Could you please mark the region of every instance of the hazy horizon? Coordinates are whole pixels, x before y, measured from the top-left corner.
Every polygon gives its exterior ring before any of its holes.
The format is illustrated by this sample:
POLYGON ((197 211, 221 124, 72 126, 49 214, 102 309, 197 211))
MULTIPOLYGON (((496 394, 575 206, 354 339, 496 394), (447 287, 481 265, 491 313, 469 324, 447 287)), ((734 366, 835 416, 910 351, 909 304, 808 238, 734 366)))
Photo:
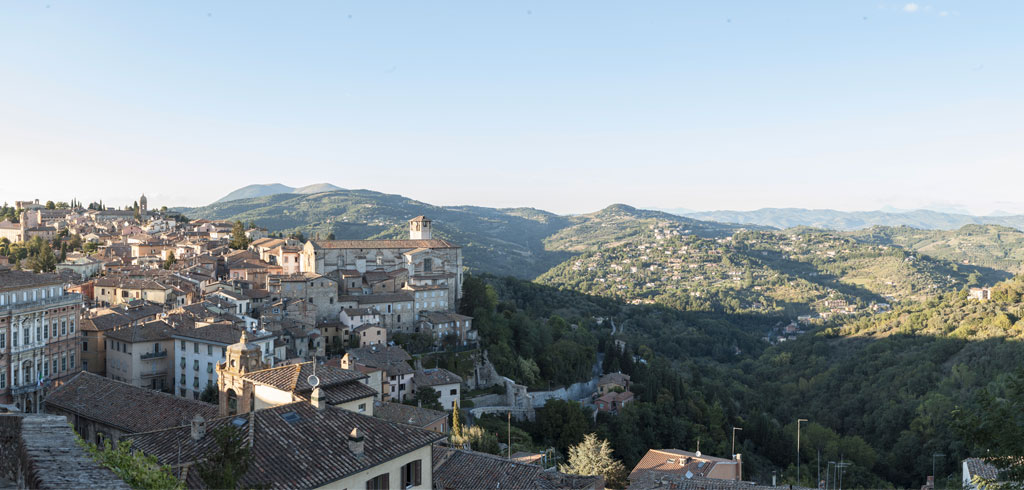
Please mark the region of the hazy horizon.
POLYGON ((617 202, 648 209, 741 210, 780 207, 866 211, 886 208, 959 210, 973 214, 1024 213, 1016 185, 1024 176, 1024 60, 1018 22, 1024 3, 915 2, 624 4, 608 2, 406 5, 402 8, 333 2, 217 4, 67 3, 8 2, 0 7, 0 88, 7 96, 0 100, 0 200, 44 199, 93 201, 123 207, 145 192, 153 205, 201 206, 243 186, 261 182, 300 186, 318 182, 401 195, 433 204, 539 208, 566 215, 591 212, 617 202))

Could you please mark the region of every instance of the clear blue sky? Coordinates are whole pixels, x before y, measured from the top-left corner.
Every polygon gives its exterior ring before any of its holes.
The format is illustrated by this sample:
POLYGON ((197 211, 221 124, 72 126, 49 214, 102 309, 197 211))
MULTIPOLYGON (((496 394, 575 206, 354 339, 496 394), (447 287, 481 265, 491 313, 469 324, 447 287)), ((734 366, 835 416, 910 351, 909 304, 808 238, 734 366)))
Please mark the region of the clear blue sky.
POLYGON ((589 212, 614 202, 657 208, 738 209, 778 206, 861 209, 962 206, 980 214, 997 209, 1024 211, 1024 1, 946 1, 924 2, 833 1, 505 2, 90 2, 6 0, 0 6, 0 199, 99 199, 120 206, 145 191, 154 205, 207 204, 241 185, 278 182, 295 186, 319 182, 400 194, 432 203, 538 207, 562 213, 589 212))

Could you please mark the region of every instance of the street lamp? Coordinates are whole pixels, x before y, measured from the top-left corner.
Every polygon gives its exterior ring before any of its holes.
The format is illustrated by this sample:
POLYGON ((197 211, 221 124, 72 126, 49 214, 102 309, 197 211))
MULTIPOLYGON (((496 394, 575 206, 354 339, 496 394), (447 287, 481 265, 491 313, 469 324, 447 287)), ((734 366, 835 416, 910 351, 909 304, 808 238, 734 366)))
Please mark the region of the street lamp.
POLYGON ((797 420, 797 482, 798 486, 800 482, 800 426, 801 422, 807 422, 807 418, 806 420, 801 418, 797 420))
POLYGON ((937 456, 945 456, 945 454, 940 452, 935 452, 932 456, 932 460, 933 466, 932 470, 933 484, 933 490, 935 486, 935 481, 937 481, 935 467, 936 467, 935 462, 936 455, 937 456))
POLYGON ((742 431, 743 429, 739 427, 734 426, 732 429, 732 454, 734 458, 735 456, 735 439, 736 431, 738 430, 742 431))

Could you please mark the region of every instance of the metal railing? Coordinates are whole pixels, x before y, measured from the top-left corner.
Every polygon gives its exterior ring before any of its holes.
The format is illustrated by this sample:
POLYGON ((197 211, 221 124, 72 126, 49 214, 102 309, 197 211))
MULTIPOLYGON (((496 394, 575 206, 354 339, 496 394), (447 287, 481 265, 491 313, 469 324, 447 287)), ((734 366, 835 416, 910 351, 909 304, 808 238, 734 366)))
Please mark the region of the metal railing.
POLYGON ((12 304, 7 304, 0 306, 0 313, 13 312, 17 313, 17 310, 34 310, 40 307, 53 305, 62 303, 73 304, 81 304, 83 300, 81 293, 66 293, 61 296, 57 296, 25 302, 19 302, 12 304))
POLYGON ((145 360, 149 360, 165 358, 168 353, 166 349, 161 351, 153 351, 141 354, 139 359, 145 360))

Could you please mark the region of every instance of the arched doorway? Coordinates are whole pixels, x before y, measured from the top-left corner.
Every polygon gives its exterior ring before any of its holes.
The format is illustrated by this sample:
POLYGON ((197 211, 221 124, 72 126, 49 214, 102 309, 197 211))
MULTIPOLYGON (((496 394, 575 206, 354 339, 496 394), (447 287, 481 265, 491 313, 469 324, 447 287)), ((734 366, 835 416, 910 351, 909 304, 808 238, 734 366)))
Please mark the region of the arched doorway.
POLYGON ((226 395, 227 393, 227 405, 228 415, 234 415, 238 413, 238 400, 237 395, 233 389, 228 389, 226 395))

